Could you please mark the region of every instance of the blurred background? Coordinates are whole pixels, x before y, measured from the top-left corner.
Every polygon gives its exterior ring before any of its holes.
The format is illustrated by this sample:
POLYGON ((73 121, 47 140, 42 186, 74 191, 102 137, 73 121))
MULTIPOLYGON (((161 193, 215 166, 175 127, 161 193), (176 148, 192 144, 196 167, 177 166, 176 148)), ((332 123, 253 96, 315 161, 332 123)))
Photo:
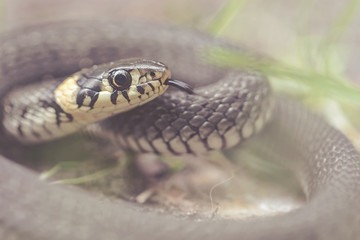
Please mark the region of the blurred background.
POLYGON ((136 0, 132 1, 122 0, 93 0, 79 1, 64 0, 60 1, 30 0, 25 1, 17 0, 1 0, 1 22, 3 28, 13 28, 48 21, 70 19, 96 18, 125 19, 130 18, 158 22, 167 22, 206 30, 225 4, 232 4, 234 8, 238 7, 235 17, 230 19, 231 23, 221 34, 222 35, 245 44, 258 51, 263 52, 275 57, 282 57, 298 51, 299 41, 305 41, 309 44, 314 43, 329 33, 332 28, 337 28, 336 24, 345 24, 338 43, 345 45, 347 49, 343 49, 343 54, 348 54, 346 59, 340 59, 346 61, 346 72, 350 79, 360 81, 357 76, 357 64, 360 60, 360 56, 356 50, 360 40, 360 15, 356 13, 359 1, 347 0, 342 1, 330 0, 302 0, 298 1, 274 0, 270 1, 262 0, 235 1, 223 0, 200 0, 194 1, 186 0, 182 1, 168 0, 136 0), (347 19, 339 19, 344 12, 352 19, 347 23, 339 23, 339 21, 347 21, 347 19))
MULTIPOLYGON (((314 110, 324 115, 330 123, 345 133, 360 150, 360 76, 360 53, 359 49, 360 39, 360 0, 240 0, 199 0, 195 1, 185 0, 181 1, 175 0, 65 0, 59 1, 37 0, 0 0, 0 29, 3 31, 43 22, 73 19, 132 19, 144 21, 148 23, 155 22, 166 23, 199 29, 228 39, 264 56, 265 61, 252 59, 247 56, 234 56, 229 53, 219 52, 219 61, 225 64, 254 68, 267 74, 275 91, 290 94, 314 110)), ((298 193, 288 196, 289 189, 270 188, 266 185, 248 179, 245 172, 241 172, 244 177, 232 182, 232 190, 234 185, 242 191, 243 205, 239 207, 239 201, 231 204, 231 208, 223 208, 227 203, 221 202, 223 210, 230 209, 234 213, 234 206, 244 214, 244 202, 252 204, 246 205, 251 214, 287 211, 297 207, 303 199, 298 193), (254 189, 258 189, 258 193, 254 193, 254 189)), ((218 183, 223 183, 232 180, 232 176, 212 171, 213 175, 219 174, 210 181, 213 187, 218 183)), ((189 211, 192 207, 180 197, 182 207, 189 211)), ((231 196, 226 199, 239 199, 233 191, 231 196)), ((211 213, 217 207, 211 199, 211 213)), ((262 163, 262 170, 270 167, 262 163)), ((218 159, 222 156, 216 155, 212 157, 218 159)), ((173 201, 176 194, 172 193, 173 201)), ((165 198, 169 199, 169 193, 165 198)))
MULTIPOLYGON (((274 73, 271 69, 268 75, 272 76, 272 83, 275 90, 290 93, 313 108, 323 112, 335 126, 347 134, 359 148, 360 144, 359 136, 360 116, 359 109, 360 95, 349 82, 360 84, 360 70, 358 66, 360 62, 360 29, 359 0, 346 0, 342 1, 330 0, 274 0, 270 1, 262 0, 202 0, 194 1, 186 0, 182 1, 170 0, 94 0, 78 1, 66 0, 58 1, 36 0, 0 0, 0 28, 4 30, 49 21, 73 19, 129 19, 142 20, 148 22, 162 22, 195 28, 228 38, 232 41, 246 46, 254 51, 276 60, 275 66, 281 68, 274 73)), ((274 62, 266 63, 273 67, 274 62)), ((265 71, 270 69, 267 65, 265 71)))

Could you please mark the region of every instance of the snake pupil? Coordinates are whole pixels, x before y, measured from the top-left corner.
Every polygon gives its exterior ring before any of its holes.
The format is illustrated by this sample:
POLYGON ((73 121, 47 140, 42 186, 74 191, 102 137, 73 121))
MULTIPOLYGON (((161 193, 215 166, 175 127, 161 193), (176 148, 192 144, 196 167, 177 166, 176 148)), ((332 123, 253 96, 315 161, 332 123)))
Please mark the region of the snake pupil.
POLYGON ((129 88, 131 84, 132 80, 131 76, 127 71, 123 70, 117 70, 110 72, 109 79, 109 81, 112 86, 113 87, 118 90, 123 90, 129 88))

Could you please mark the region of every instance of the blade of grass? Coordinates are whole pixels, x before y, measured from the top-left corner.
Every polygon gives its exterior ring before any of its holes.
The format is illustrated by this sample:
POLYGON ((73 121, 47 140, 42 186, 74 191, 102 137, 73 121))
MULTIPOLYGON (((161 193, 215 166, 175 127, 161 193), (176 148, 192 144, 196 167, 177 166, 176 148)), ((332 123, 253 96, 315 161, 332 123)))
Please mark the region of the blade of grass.
POLYGON ((108 169, 104 169, 89 175, 84 176, 76 178, 64 179, 52 182, 52 184, 80 184, 96 180, 106 176, 115 170, 113 169, 115 168, 112 168, 108 169))
POLYGON ((313 71, 305 69, 300 69, 296 67, 287 65, 283 63, 269 60, 264 58, 260 59, 226 50, 222 49, 211 49, 209 52, 210 61, 213 61, 218 64, 225 66, 229 66, 248 69, 253 69, 261 72, 268 76, 272 76, 277 77, 277 80, 290 81, 286 79, 290 79, 299 83, 305 84, 311 87, 311 89, 318 90, 318 92, 329 96, 336 97, 342 100, 352 101, 353 103, 360 104, 360 90, 351 84, 340 80, 332 76, 323 75, 313 71))
POLYGON ((324 37, 323 39, 323 43, 333 45, 331 44, 336 44, 344 33, 348 28, 351 22, 357 14, 360 9, 360 0, 350 0, 343 10, 337 17, 337 18, 334 23, 329 29, 327 33, 324 37))
POLYGON ((74 162, 76 161, 71 162, 67 161, 65 161, 57 164, 49 170, 44 172, 39 175, 39 179, 41 180, 45 180, 53 176, 59 171, 65 169, 72 169, 78 166, 79 166, 79 162, 74 162))
POLYGON ((345 31, 347 30, 355 16, 357 15, 360 9, 360 0, 350 0, 345 6, 343 11, 339 13, 336 19, 323 38, 319 46, 319 52, 323 59, 324 65, 324 72, 327 74, 331 74, 331 70, 332 70, 330 62, 334 53, 334 48, 338 43, 341 37, 343 36, 345 31))
POLYGON ((213 19, 209 25, 207 30, 214 35, 219 35, 223 33, 224 31, 230 24, 243 8, 247 1, 248 0, 228 0, 213 19))

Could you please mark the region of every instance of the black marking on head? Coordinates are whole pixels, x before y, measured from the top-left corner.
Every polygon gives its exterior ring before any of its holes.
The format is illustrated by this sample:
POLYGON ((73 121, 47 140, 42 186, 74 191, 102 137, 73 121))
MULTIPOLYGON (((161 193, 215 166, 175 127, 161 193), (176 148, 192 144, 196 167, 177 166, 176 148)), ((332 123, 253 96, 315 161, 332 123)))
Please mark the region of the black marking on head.
POLYGON ((141 81, 141 79, 145 77, 146 79, 146 74, 142 74, 144 75, 140 75, 139 80, 140 83, 141 81))
POLYGON ((82 87, 88 79, 89 78, 85 75, 83 75, 83 78, 79 78, 76 82, 76 84, 80 87, 82 87))
POLYGON ((153 83, 147 82, 147 83, 151 88, 153 92, 155 89, 155 87, 151 84, 153 83))
POLYGON ((160 80, 162 79, 155 79, 153 80, 158 80, 161 86, 162 85, 163 85, 162 81, 160 80))
POLYGON ((95 103, 98 98, 99 94, 98 92, 88 89, 81 89, 78 93, 77 95, 76 102, 79 108, 84 105, 83 104, 84 100, 87 96, 90 97, 91 101, 90 99, 89 107, 93 108, 95 103))
POLYGON ((84 77, 80 78, 76 81, 77 85, 81 88, 81 90, 86 89, 93 90, 91 91, 99 92, 101 91, 101 87, 102 81, 100 79, 93 77, 90 78, 86 76, 86 78, 84 77))
POLYGON ((19 124, 17 128, 17 130, 19 134, 19 135, 23 137, 24 135, 23 131, 22 130, 22 125, 19 124))
POLYGON ((142 86, 138 85, 137 84, 137 88, 136 86, 138 92, 141 94, 144 94, 145 92, 145 90, 142 86))
POLYGON ((85 92, 83 89, 79 91, 77 95, 76 102, 78 106, 79 109, 83 104, 85 97, 86 97, 85 92))
POLYGON ((127 91, 121 91, 121 92, 123 96, 128 102, 129 104, 130 100, 129 97, 127 93, 127 91))
POLYGON ((99 96, 99 93, 96 92, 91 98, 91 100, 89 106, 92 110, 94 107, 94 105, 97 100, 99 96))
POLYGON ((114 91, 111 95, 111 101, 115 106, 117 103, 118 91, 114 91))

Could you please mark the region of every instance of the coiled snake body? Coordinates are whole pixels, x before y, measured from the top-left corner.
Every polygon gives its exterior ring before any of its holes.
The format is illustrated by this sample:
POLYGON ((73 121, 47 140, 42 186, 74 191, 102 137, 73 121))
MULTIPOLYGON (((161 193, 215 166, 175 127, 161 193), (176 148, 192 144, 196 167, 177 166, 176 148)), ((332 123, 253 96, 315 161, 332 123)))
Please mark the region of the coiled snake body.
MULTIPOLYGON (((142 100, 144 94, 158 88, 141 81, 142 77, 159 80, 161 87, 170 76, 160 62, 149 60, 127 60, 136 65, 136 73, 127 70, 124 76, 136 79, 141 86, 134 87, 133 92, 140 95, 130 99, 129 94, 115 91, 111 81, 121 85, 115 78, 114 68, 125 63, 116 62, 105 70, 105 75, 99 75, 100 66, 66 79, 76 83, 76 88, 82 87, 87 90, 79 95, 72 95, 76 113, 67 112, 57 95, 47 96, 49 88, 53 94, 59 84, 58 80, 83 68, 124 58, 141 57, 155 59, 168 65, 174 78, 188 82, 195 87, 195 95, 173 91, 131 111, 113 116, 90 128, 96 135, 105 135, 115 140, 123 147, 145 152, 180 154, 185 153, 198 153, 230 147, 261 129, 272 111, 272 102, 268 85, 261 75, 257 73, 217 67, 207 62, 203 54, 211 47, 229 48, 235 51, 241 51, 221 40, 212 38, 199 32, 163 26, 146 26, 142 24, 98 22, 67 22, 32 27, 26 29, 5 34, 0 38, 0 84, 2 135, 1 145, 3 150, 13 143, 13 138, 26 142, 40 141, 59 136, 59 131, 51 130, 76 121, 76 129, 84 127, 82 114, 77 115, 78 111, 92 112, 98 103, 105 110, 100 100, 106 98, 113 108, 118 99, 126 100, 126 109, 135 101, 142 100), (52 120, 45 123, 36 117, 46 115, 52 120), (153 66, 157 69, 138 68, 139 64, 153 66), (89 93, 99 89, 104 90, 108 89, 110 93, 89 93), (25 107, 23 102, 31 102, 35 98, 36 104, 25 107), (37 94, 42 89, 37 81, 46 86, 44 92, 37 94), (85 83, 83 78, 95 80, 90 84, 85 83), (101 82, 107 86, 98 87, 97 82, 101 82), (20 98, 28 99, 19 103, 20 98)), ((355 239, 360 236, 359 224, 360 168, 359 155, 348 140, 317 117, 298 106, 281 98, 276 97, 272 121, 267 125, 259 138, 287 160, 283 163, 292 168, 302 183, 309 202, 301 209, 282 216, 238 222, 234 221, 197 221, 176 219, 170 216, 138 211, 126 204, 99 199, 87 193, 67 187, 51 186, 37 179, 36 174, 2 157, 0 161, 0 239, 139 239, 143 238, 206 239, 355 239)), ((76 131, 73 127, 63 127, 68 132, 76 131)), ((96 114, 92 122, 103 118, 96 114)))

